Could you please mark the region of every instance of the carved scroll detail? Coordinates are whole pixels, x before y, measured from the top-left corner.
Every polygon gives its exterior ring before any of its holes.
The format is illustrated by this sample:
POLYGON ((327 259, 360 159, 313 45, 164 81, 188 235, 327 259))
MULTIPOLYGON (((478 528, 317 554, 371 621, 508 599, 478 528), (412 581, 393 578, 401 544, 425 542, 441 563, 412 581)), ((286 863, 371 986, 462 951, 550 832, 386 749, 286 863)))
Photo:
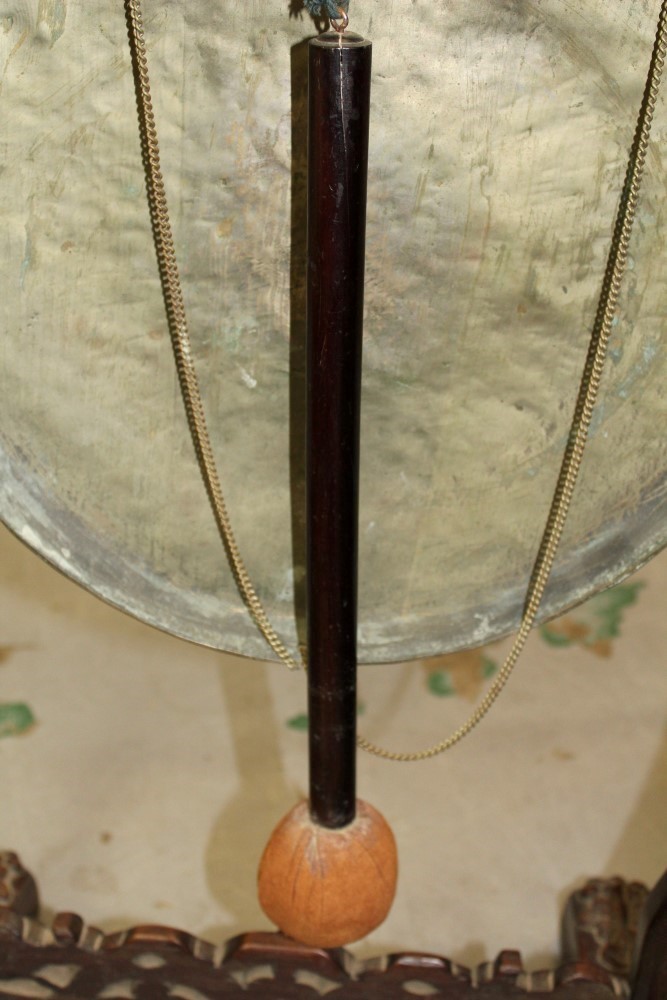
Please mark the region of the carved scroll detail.
POLYGON ((17 855, 13 852, 0 850, 0 908, 5 907, 25 916, 36 916, 38 909, 38 897, 36 884, 31 874, 24 869, 17 855))

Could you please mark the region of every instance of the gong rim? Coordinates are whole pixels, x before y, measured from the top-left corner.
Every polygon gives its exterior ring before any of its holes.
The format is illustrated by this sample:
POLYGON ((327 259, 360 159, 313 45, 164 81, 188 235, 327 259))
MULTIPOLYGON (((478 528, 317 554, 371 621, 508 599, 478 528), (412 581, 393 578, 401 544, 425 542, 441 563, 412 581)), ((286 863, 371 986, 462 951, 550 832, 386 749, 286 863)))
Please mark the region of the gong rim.
MULTIPOLYGON (((195 644, 247 658, 270 661, 277 660, 257 629, 252 651, 248 652, 248 637, 245 628, 235 630, 234 623, 250 614, 245 608, 226 609, 203 596, 188 595, 187 614, 183 614, 183 593, 163 578, 150 578, 139 567, 117 557, 109 547, 91 544, 90 532, 67 511, 45 508, 15 474, 5 452, 0 452, 0 520, 14 536, 58 571, 106 603, 152 627, 195 644), (139 590, 144 599, 128 599, 128 593, 136 595, 139 590)), ((561 615, 605 589, 616 585, 667 547, 667 492, 664 481, 655 492, 650 512, 643 510, 638 518, 626 518, 604 536, 591 540, 585 550, 571 553, 565 561, 557 562, 535 622, 539 624, 561 615), (638 540, 635 519, 644 531, 638 540)), ((528 580, 517 582, 511 598, 475 612, 475 626, 463 621, 459 630, 442 636, 442 642, 436 651, 429 642, 420 644, 418 632, 408 648, 391 636, 381 637, 373 627, 373 656, 360 662, 370 664, 396 662, 426 658, 494 642, 518 630, 521 615, 509 611, 521 607, 527 590, 528 580), (499 605, 505 608, 505 614, 498 614, 499 605)), ((273 622, 280 635, 294 629, 293 618, 273 622)), ((363 650, 365 622, 360 621, 358 636, 363 650)))

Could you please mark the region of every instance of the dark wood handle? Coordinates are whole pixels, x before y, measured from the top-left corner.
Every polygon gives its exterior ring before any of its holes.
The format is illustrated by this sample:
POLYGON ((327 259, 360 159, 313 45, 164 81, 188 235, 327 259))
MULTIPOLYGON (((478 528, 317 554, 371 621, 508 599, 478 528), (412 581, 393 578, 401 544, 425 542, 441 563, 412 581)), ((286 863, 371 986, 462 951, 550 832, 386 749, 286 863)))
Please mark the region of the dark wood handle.
POLYGON ((357 565, 360 395, 371 52, 371 44, 355 35, 328 33, 310 42, 309 62, 308 266, 307 541, 307 574, 310 749, 310 806, 313 819, 322 826, 334 828, 349 824, 355 816, 357 565))

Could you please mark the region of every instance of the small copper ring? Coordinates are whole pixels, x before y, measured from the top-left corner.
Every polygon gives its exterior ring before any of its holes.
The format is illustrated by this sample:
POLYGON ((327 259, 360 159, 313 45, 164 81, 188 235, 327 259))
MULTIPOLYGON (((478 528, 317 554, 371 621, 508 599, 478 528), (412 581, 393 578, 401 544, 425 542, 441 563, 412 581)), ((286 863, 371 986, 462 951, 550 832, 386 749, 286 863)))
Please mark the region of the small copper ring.
POLYGON ((348 13, 339 7, 338 10, 341 19, 340 21, 330 18, 331 27, 336 31, 342 34, 347 28, 349 24, 349 17, 348 13))

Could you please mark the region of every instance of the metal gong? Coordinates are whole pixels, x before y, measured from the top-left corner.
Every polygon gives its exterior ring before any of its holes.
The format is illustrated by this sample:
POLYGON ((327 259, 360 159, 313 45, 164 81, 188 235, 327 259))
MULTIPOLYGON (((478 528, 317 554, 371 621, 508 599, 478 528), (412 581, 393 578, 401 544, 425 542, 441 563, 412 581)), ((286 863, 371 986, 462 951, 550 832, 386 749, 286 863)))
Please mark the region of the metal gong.
MULTIPOLYGON (((374 43, 362 417, 360 549, 360 660, 370 662, 416 657, 489 641, 516 626, 558 472, 600 289, 615 211, 642 94, 659 3, 640 0, 351 0, 351 26, 374 43)), ((122 0, 4 0, 0 25, 3 229, 0 245, 3 338, 0 350, 0 509, 7 526, 50 562, 106 600, 176 635, 245 655, 270 656, 236 592, 197 470, 171 356, 147 212, 122 0)), ((196 364, 231 516, 246 564, 279 634, 295 646, 302 621, 306 83, 304 38, 316 28, 293 1, 145 0, 145 19, 156 115, 196 364)), ((551 616, 631 571, 667 542, 667 355, 662 331, 667 308, 666 187, 661 155, 667 120, 659 104, 608 367, 575 502, 542 612, 551 616)))

